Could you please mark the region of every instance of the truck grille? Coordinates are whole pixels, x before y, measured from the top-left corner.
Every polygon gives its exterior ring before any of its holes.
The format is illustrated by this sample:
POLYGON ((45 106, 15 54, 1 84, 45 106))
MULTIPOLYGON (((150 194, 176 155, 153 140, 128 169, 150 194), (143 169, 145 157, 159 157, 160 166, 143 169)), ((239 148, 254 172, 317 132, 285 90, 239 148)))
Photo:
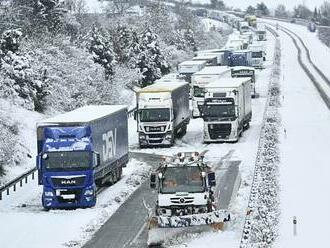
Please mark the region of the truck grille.
POLYGON ((80 176, 67 178, 65 177, 51 177, 52 182, 55 187, 59 187, 74 186, 80 186, 84 185, 84 183, 86 176, 84 175, 80 176))
POLYGON ((59 203, 77 203, 79 202, 81 197, 82 191, 81 189, 71 189, 69 190, 60 190, 60 195, 57 195, 57 199, 59 203), (70 197, 73 196, 75 197, 70 197))
POLYGON ((231 124, 208 124, 209 132, 211 139, 225 138, 229 136, 231 132, 231 124))
POLYGON ((189 204, 193 203, 194 199, 194 197, 174 197, 170 198, 171 203, 178 204, 189 204))
POLYGON ((148 134, 149 138, 154 139, 163 139, 165 134, 161 133, 163 134, 148 134))
POLYGON ((166 128, 166 126, 146 126, 144 127, 146 132, 164 132, 166 128))

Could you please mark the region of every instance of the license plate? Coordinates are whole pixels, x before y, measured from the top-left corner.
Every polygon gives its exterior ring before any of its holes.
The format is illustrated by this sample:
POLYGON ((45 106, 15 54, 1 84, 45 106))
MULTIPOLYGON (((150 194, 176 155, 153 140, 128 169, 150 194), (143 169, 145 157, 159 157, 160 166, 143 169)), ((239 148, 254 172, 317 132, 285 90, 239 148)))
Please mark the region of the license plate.
POLYGON ((56 189, 55 194, 56 192, 56 196, 60 196, 61 194, 61 192, 65 192, 68 190, 64 189, 56 189))
POLYGON ((70 200, 75 199, 75 195, 73 194, 70 194, 66 195, 61 195, 62 198, 66 200, 70 200))

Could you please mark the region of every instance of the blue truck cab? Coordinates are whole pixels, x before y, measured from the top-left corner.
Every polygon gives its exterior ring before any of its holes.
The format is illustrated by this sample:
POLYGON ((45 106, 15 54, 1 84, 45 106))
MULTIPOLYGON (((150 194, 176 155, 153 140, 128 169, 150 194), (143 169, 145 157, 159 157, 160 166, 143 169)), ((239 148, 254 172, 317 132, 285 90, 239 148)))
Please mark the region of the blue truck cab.
POLYGON ((120 179, 122 172, 122 168, 128 163, 128 147, 127 108, 124 106, 116 106, 107 105, 103 106, 86 106, 64 114, 48 119, 37 124, 37 139, 38 153, 36 162, 38 171, 38 180, 40 185, 43 185, 42 202, 43 207, 47 209, 54 208, 80 208, 91 207, 96 204, 96 187, 101 185, 114 183, 120 179))

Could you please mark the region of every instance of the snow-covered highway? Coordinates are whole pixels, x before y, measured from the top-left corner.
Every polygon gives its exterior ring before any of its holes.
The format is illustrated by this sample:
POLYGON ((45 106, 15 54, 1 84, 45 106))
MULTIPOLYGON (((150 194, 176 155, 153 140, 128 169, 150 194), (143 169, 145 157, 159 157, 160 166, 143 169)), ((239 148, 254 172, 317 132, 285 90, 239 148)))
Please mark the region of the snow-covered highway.
MULTIPOLYGON (((276 246, 280 248, 293 247, 327 247, 329 231, 327 224, 330 220, 330 198, 328 197, 330 170, 329 164, 330 158, 328 150, 330 137, 330 112, 311 79, 297 61, 298 51, 289 35, 281 30, 279 32, 282 45, 282 57, 283 75, 281 84, 282 90, 282 106, 281 111, 282 122, 280 180, 281 189, 280 193, 281 219, 279 227, 279 236, 276 246), (294 232, 293 218, 297 217, 297 232, 295 236, 294 232)), ((310 52, 311 61, 329 78, 330 74, 328 61, 330 49, 320 42, 314 33, 309 33, 305 27, 288 23, 280 22, 287 32, 296 34, 294 38, 300 37, 310 52)), ((326 82, 318 74, 309 62, 301 41, 297 40, 297 45, 302 49, 302 61, 314 77, 323 87, 324 91, 328 94, 326 82)))

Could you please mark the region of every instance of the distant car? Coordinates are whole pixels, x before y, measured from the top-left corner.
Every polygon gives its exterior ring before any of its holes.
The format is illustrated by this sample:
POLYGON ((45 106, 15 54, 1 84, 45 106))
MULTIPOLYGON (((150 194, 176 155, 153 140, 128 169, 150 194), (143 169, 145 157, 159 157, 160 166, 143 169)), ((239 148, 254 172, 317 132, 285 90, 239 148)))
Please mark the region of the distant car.
POLYGON ((293 18, 289 21, 292 23, 296 23, 296 19, 294 18, 293 18))

